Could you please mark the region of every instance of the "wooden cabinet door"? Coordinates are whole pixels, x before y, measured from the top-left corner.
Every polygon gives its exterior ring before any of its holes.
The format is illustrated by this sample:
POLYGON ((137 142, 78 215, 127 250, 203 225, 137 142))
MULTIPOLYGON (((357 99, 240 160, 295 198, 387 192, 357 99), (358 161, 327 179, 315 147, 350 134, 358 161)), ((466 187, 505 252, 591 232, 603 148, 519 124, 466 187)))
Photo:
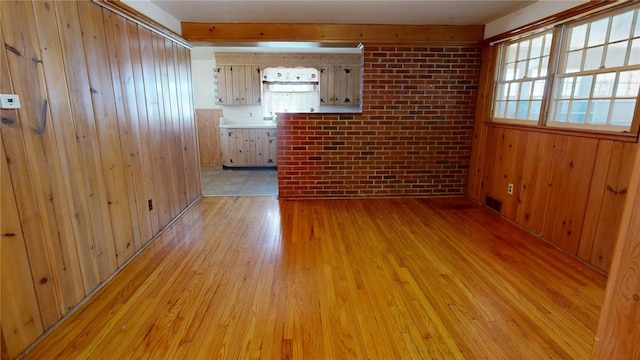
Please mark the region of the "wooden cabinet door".
POLYGON ((339 73, 339 67, 333 66, 326 66, 321 68, 320 73, 320 83, 321 105, 335 105, 338 99, 338 94, 335 89, 339 89, 340 78, 339 73))
POLYGON ((360 105, 360 66, 326 66, 321 68, 320 80, 321 105, 360 105))
POLYGON ((340 70, 340 96, 337 103, 344 105, 360 105, 360 66, 343 66, 340 70))
POLYGON ((229 105, 233 104, 233 91, 232 66, 220 66, 216 72, 216 77, 217 91, 216 96, 215 103, 219 105, 229 105))
POLYGON ((261 104, 261 82, 260 67, 249 65, 221 65, 216 72, 217 93, 216 98, 216 104, 221 105, 257 105, 261 104))
POLYGON ((251 105, 261 105, 261 73, 259 67, 249 65, 244 67, 245 75, 246 104, 251 105))
POLYGON ((231 152, 230 149, 230 143, 233 142, 235 143, 235 137, 232 141, 231 137, 233 133, 233 130, 227 129, 220 129, 220 147, 222 166, 229 166, 233 165, 231 152))

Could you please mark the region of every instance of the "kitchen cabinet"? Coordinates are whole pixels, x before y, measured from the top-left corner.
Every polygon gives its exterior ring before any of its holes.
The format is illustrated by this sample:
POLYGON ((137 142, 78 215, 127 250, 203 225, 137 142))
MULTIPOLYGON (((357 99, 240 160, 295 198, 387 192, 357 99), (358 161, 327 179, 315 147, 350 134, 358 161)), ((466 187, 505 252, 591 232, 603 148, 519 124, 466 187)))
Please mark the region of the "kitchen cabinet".
POLYGON ((259 67, 252 65, 221 65, 215 73, 217 87, 216 100, 216 104, 221 105, 261 105, 261 76, 259 67))
POLYGON ((222 162, 223 167, 273 167, 277 166, 277 148, 276 127, 268 127, 266 128, 220 128, 220 138, 222 162))
POLYGON ((361 79, 360 72, 360 66, 323 66, 320 71, 320 83, 321 105, 345 105, 349 106, 356 105, 360 105, 360 83, 361 79))

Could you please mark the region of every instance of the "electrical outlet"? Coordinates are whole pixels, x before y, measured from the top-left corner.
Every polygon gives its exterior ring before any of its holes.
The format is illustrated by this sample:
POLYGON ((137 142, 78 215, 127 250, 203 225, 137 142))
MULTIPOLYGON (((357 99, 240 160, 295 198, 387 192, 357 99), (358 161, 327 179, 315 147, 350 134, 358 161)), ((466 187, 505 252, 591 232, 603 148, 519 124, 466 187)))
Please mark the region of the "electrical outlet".
POLYGON ((508 185, 507 193, 510 195, 514 194, 513 193, 513 185, 514 184, 510 183, 508 185))
POLYGON ((20 102, 19 95, 13 94, 0 94, 0 108, 5 109, 17 109, 21 108, 20 102))
POLYGON ((249 112, 249 117, 253 117, 253 112, 249 112))

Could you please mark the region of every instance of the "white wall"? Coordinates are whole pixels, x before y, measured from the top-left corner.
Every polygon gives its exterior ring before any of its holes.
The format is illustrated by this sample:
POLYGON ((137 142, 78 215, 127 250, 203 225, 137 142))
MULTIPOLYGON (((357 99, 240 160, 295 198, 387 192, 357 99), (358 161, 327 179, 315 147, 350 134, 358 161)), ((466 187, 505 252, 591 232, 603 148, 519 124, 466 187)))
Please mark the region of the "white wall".
POLYGON ((565 0, 561 1, 555 0, 537 0, 539 1, 524 8, 492 22, 486 25, 484 35, 485 39, 514 29, 549 16, 588 2, 584 0, 565 0))
POLYGON ((181 35, 181 25, 180 21, 153 3, 149 0, 122 0, 123 3, 128 6, 143 14, 152 19, 176 33, 181 35))

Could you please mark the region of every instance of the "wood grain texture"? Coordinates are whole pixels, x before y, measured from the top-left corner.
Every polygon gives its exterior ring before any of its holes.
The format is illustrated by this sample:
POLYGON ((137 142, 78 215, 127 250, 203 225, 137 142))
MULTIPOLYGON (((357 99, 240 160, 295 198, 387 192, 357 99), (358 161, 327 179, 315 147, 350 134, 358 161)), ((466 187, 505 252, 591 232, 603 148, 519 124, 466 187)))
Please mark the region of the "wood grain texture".
POLYGON ((475 25, 465 26, 414 25, 322 24, 257 23, 205 23, 181 22, 182 35, 188 42, 249 42, 272 41, 302 41, 391 43, 395 44, 406 43, 429 45, 447 44, 464 45, 478 44, 483 39, 484 27, 475 25))
POLYGON ((597 360, 614 359, 636 359, 640 358, 640 294, 640 152, 636 151, 634 155, 626 166, 633 169, 631 174, 626 202, 620 219, 620 230, 618 234, 606 291, 605 298, 602 308, 591 359, 597 360))
POLYGON ((29 260, 25 241, 21 227, 20 218, 6 215, 18 213, 16 199, 12 187, 4 185, 6 180, 10 180, 9 170, 2 140, 0 138, 0 173, 2 177, 3 184, 0 188, 0 214, 3 214, 3 219, 0 225, 0 280, 2 284, 0 291, 0 316, 2 316, 2 332, 0 338, 2 345, 2 358, 8 357, 13 358, 19 354, 43 332, 42 318, 37 300, 30 269, 29 260))
POLYGON ((589 355, 604 289, 604 276, 493 213, 465 199, 389 199, 278 201, 273 197, 203 198, 137 257, 78 312, 41 342, 26 359, 115 357, 180 359, 191 358, 286 358, 301 359, 346 358, 521 359, 527 358, 582 359, 589 355))
POLYGON ((3 191, 12 192, 14 199, 3 194, 2 223, 11 227, 11 243, 2 242, 2 345, 0 349, 3 359, 14 358, 42 333, 57 322, 109 277, 186 207, 200 196, 197 147, 192 101, 189 50, 165 39, 91 2, 3 1, 1 7, 0 91, 20 95, 22 107, 17 110, 2 110, 1 136, 3 169, 1 174, 3 191), (162 47, 166 56, 160 60, 154 51, 153 43, 162 47), (163 182, 168 174, 176 174, 176 182, 163 182), (169 109, 160 115, 159 104, 169 109), (163 77, 156 81, 156 71, 163 77))
POLYGON ((517 129, 511 127, 489 126, 483 123, 487 131, 477 133, 486 138, 475 140, 479 144, 484 144, 482 159, 476 160, 481 165, 470 173, 472 184, 478 184, 477 176, 481 176, 480 188, 468 194, 473 198, 484 203, 487 194, 503 202, 501 213, 529 230, 606 272, 610 265, 614 243, 610 240, 617 234, 621 210, 624 205, 631 169, 628 165, 637 148, 636 144, 627 142, 517 129), (514 195, 507 195, 507 186, 510 182, 514 184, 514 195))
POLYGON ((222 164, 221 157, 219 119, 222 115, 222 110, 218 109, 196 109, 197 130, 200 156, 200 166, 219 166, 222 164))

